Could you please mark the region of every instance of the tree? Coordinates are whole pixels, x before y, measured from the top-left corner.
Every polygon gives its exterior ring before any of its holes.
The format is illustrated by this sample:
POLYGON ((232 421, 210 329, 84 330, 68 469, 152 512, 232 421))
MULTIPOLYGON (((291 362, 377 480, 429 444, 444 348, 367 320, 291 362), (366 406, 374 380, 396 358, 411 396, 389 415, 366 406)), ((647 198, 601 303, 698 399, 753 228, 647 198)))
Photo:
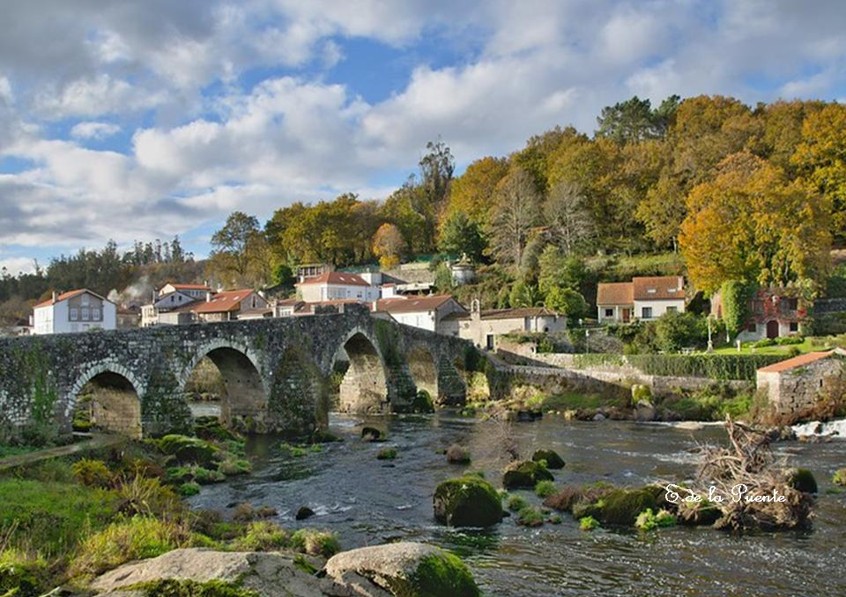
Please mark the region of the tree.
POLYGON ((588 309, 587 304, 583 296, 578 292, 570 288, 553 287, 546 295, 544 302, 544 306, 551 311, 564 315, 571 320, 581 317, 587 313, 588 309))
POLYGON ((260 230, 257 218, 236 210, 227 219, 223 227, 212 236, 211 243, 213 249, 209 262, 209 272, 218 277, 228 286, 248 285, 254 287, 266 286, 270 278, 270 250, 266 239, 260 230))
POLYGON ((384 223, 376 232, 373 238, 372 246, 373 254, 379 258, 380 266, 384 269, 390 269, 399 265, 402 257, 407 248, 405 240, 396 225, 388 223, 384 223))
POLYGON ((534 307, 542 303, 542 298, 536 286, 528 284, 521 281, 514 283, 509 294, 509 303, 512 308, 530 307, 534 307))
POLYGON ((524 252, 533 230, 537 224, 541 197, 530 174, 522 168, 516 168, 505 177, 497 187, 495 194, 495 203, 489 233, 491 252, 500 263, 506 264, 510 263, 516 270, 520 267, 524 252))
POLYGON ((655 344, 659 350, 669 353, 678 352, 687 347, 693 347, 701 345, 707 336, 707 325, 705 319, 692 313, 669 312, 663 315, 654 322, 655 344))
POLYGON ((502 158, 485 157, 471 163, 462 175, 454 180, 450 186, 447 207, 444 217, 448 219, 456 213, 463 213, 481 229, 488 223, 496 186, 508 173, 508 161, 502 158))
POLYGON ((567 181, 559 181, 550 189, 547 200, 544 204, 544 217, 549 239, 567 255, 588 249, 595 235, 594 225, 589 212, 585 204, 585 199, 581 191, 581 187, 576 183, 567 181))
POLYGON ((788 181, 781 170, 745 151, 725 159, 715 180, 694 187, 687 199, 688 214, 681 227, 680 246, 694 285, 707 293, 713 293, 727 280, 740 280, 757 283, 763 286, 818 285, 823 283, 829 266, 831 238, 828 230, 829 204, 800 183, 788 181))
POLYGON ((449 148, 441 139, 436 142, 428 142, 426 146, 427 152, 419 162, 422 180, 421 184, 436 215, 442 212, 446 202, 455 167, 454 159, 449 148))
POLYGON ((610 139, 619 144, 634 143, 650 139, 663 138, 674 118, 680 99, 678 95, 673 95, 663 101, 660 107, 653 110, 649 99, 642 100, 636 96, 623 102, 619 102, 613 106, 603 108, 597 120, 599 127, 596 132, 596 136, 610 139))
POLYGON ((553 245, 546 245, 539 259, 539 270, 538 285, 541 293, 545 296, 554 288, 569 288, 577 291, 587 276, 587 269, 584 261, 577 257, 564 255, 559 248, 553 245))
POLYGON ((477 262, 481 260, 486 244, 478 225, 462 212, 456 212, 446 220, 442 227, 438 243, 438 250, 444 253, 459 256, 465 254, 472 260, 477 262))
POLYGON ((727 280, 721 285, 720 294, 723 307, 722 318, 725 323, 727 331, 734 337, 741 331, 742 331, 749 313, 749 302, 753 298, 755 291, 755 285, 741 280, 727 280))

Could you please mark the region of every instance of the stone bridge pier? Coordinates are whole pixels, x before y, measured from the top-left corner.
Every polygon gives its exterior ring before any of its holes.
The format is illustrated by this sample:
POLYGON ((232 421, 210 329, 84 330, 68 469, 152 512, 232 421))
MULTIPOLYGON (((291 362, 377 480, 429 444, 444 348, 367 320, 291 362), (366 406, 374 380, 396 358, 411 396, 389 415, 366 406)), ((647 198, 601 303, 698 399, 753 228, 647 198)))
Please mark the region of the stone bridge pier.
POLYGON ((139 438, 189 430, 192 422, 185 386, 196 366, 205 356, 218 367, 227 388, 221 407, 221 417, 226 424, 250 432, 308 433, 327 423, 331 400, 331 376, 339 363, 349 363, 340 386, 340 409, 347 412, 402 412, 409 409, 418 390, 426 390, 438 406, 464 403, 465 383, 456 366, 473 347, 464 341, 373 318, 365 308, 347 308, 345 313, 287 318, 0 339, 0 441, 39 428, 51 427, 61 434, 70 434, 73 414, 84 388, 89 392, 92 421, 98 427, 139 438))

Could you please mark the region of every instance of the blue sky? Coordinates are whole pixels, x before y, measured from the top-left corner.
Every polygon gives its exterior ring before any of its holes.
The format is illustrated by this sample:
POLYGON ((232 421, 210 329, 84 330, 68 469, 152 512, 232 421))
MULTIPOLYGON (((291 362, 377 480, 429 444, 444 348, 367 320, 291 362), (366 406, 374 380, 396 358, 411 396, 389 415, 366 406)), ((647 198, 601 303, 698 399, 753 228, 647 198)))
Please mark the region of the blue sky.
POLYGON ((529 137, 557 125, 572 125, 591 134, 601 108, 638 94, 657 103, 669 95, 725 94, 749 103, 799 98, 846 100, 846 4, 840 0, 629 1, 597 0, 391 0, 31 0, 4 3, 0 29, 0 262, 13 274, 83 247, 100 248, 111 238, 121 246, 179 235, 187 249, 202 257, 208 253, 208 238, 236 208, 266 220, 274 210, 297 200, 318 201, 352 191, 367 199, 382 199, 414 172, 427 142, 440 137, 449 145, 460 167, 485 155, 505 155, 522 147, 529 137))

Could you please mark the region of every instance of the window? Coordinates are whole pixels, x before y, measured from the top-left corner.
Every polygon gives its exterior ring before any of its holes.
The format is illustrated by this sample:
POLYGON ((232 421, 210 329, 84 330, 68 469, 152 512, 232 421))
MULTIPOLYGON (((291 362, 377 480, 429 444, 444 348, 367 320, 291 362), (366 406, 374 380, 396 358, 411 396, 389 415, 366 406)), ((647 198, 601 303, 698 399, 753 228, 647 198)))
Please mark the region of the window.
POLYGON ((791 299, 786 299, 785 304, 786 302, 786 308, 789 310, 793 310, 793 311, 797 310, 798 306, 798 299, 794 298, 789 298, 791 299))
POLYGON ((89 307, 85 306, 84 305, 81 309, 81 319, 84 321, 88 321, 90 318, 90 311, 89 307))
POLYGON ((69 317, 71 321, 77 321, 79 318, 79 309, 74 307, 71 307, 69 313, 70 317, 69 317))
POLYGON ((99 308, 95 307, 94 306, 91 310, 91 319, 95 321, 99 321, 102 320, 101 311, 99 308))
POLYGON ((789 327, 789 331, 792 332, 798 332, 799 330, 798 322, 790 322, 789 327))
POLYGON ((652 317, 652 308, 650 307, 642 307, 641 318, 644 319, 651 319, 652 317))
POLYGON ((757 332, 757 327, 755 323, 749 323, 747 327, 747 331, 754 333, 757 332))
POLYGON ((613 317, 614 315, 614 309, 612 308, 607 308, 604 310, 605 316, 606 317, 613 317))
POLYGON ((763 302, 758 300, 753 300, 752 303, 753 312, 757 314, 762 314, 763 312, 763 302))
POLYGON ((666 309, 666 313, 674 313, 678 312, 678 308, 674 306, 668 306, 666 309))

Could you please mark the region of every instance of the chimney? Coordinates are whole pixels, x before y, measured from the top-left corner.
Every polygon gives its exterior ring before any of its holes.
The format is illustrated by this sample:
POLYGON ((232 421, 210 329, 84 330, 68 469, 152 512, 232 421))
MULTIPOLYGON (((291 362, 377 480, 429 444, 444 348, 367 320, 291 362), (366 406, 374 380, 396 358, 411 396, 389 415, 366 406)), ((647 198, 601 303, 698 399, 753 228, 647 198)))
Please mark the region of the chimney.
POLYGON ((211 302, 212 298, 212 294, 211 291, 207 291, 206 294, 206 302, 211 302))
POLYGON ((58 295, 56 291, 54 289, 52 292, 52 303, 54 303, 57 301, 57 297, 58 295))

